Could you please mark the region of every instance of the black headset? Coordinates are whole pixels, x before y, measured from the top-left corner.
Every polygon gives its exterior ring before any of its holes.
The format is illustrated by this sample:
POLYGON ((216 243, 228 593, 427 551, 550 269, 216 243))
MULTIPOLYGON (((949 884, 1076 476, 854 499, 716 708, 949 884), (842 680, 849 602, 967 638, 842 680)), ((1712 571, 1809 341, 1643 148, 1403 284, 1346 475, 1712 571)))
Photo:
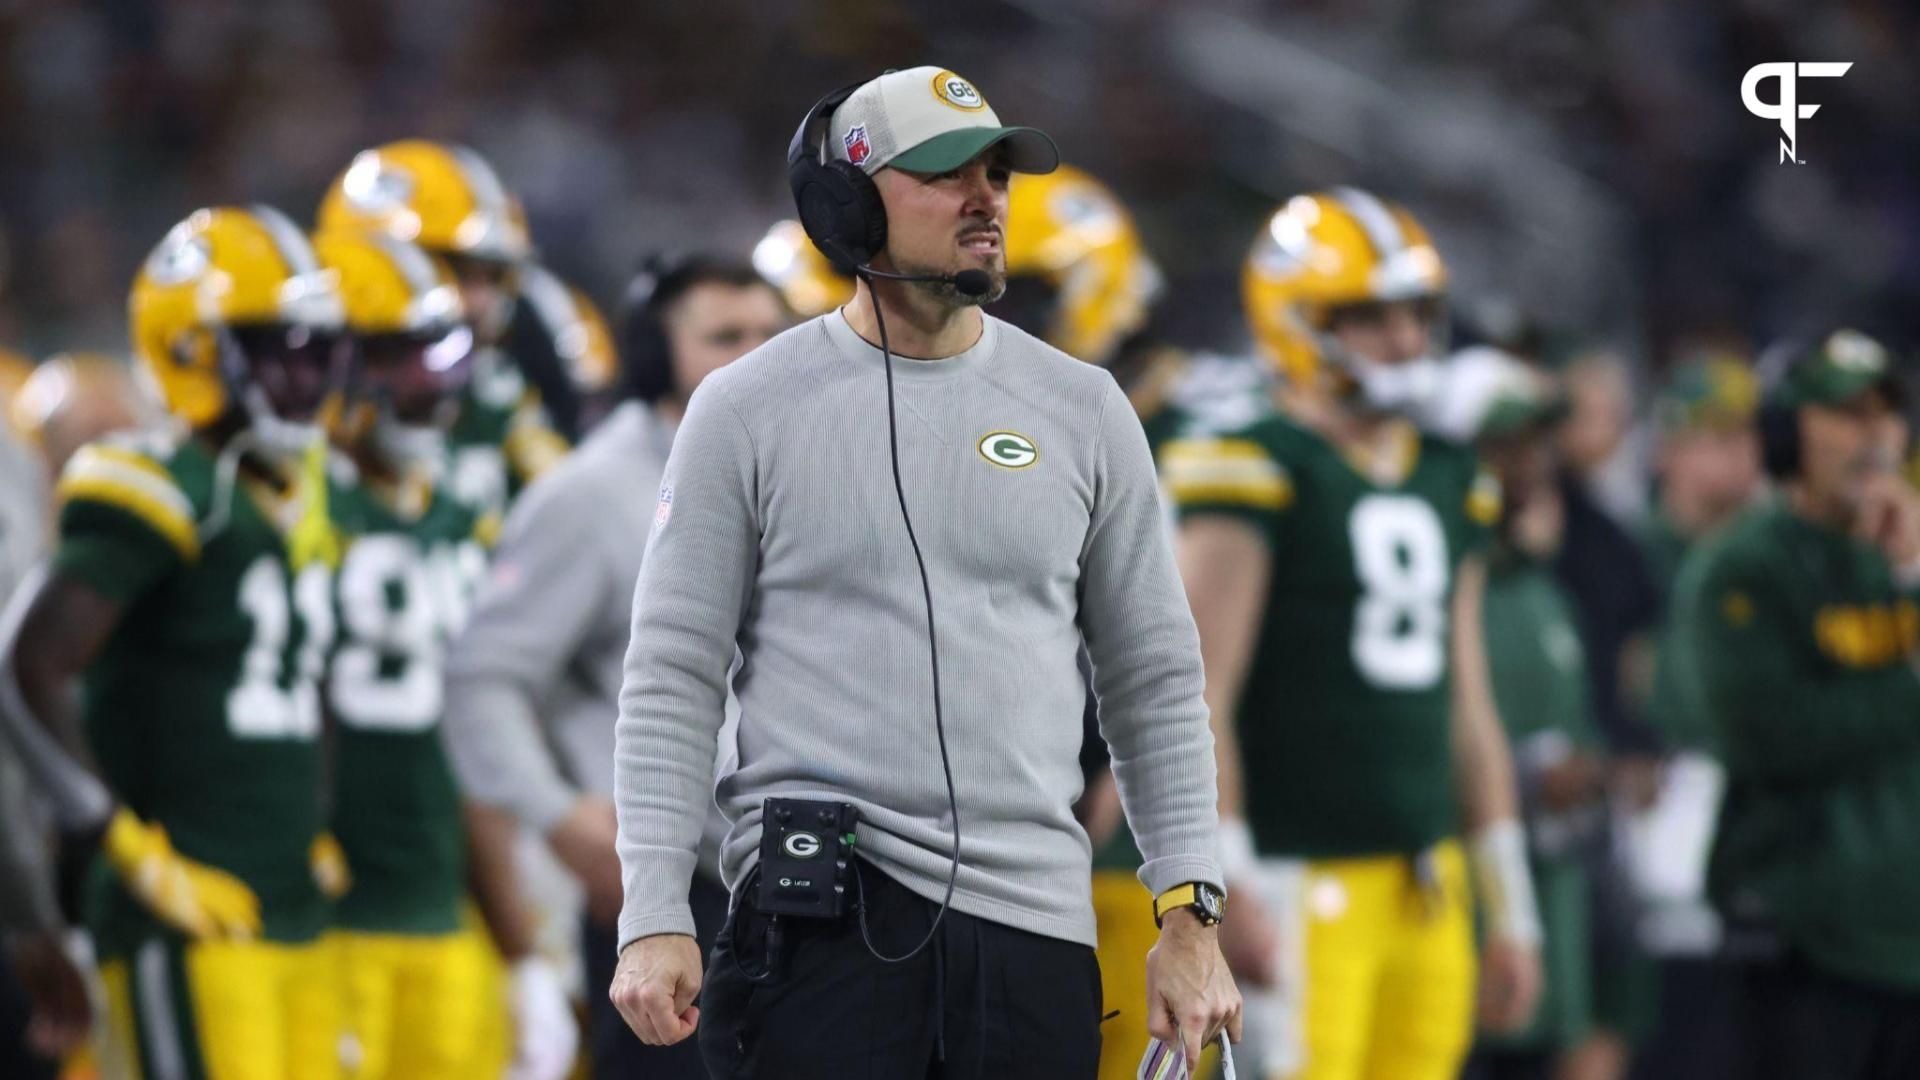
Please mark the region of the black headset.
POLYGON ((795 132, 787 152, 788 177, 799 220, 808 237, 840 272, 851 275, 885 249, 888 232, 886 214, 879 190, 870 177, 853 163, 833 157, 824 146, 832 113, 868 80, 863 80, 832 91, 813 105, 795 132))
POLYGON ((1785 481, 1794 477, 1800 469, 1801 446, 1798 408, 1782 401, 1782 391, 1795 363, 1811 346, 1807 340, 1795 337, 1777 343, 1764 350, 1755 362, 1762 395, 1755 421, 1764 472, 1776 481, 1785 481))
POLYGON ((1800 471, 1801 445, 1799 414, 1797 409, 1775 400, 1770 396, 1758 410, 1756 422, 1760 443, 1763 467, 1768 475, 1778 481, 1790 480, 1800 471))
POLYGON ((679 262, 655 254, 646 256, 628 285, 623 299, 622 354, 623 396, 653 404, 670 395, 673 383, 671 352, 663 320, 662 283, 675 276, 680 268, 679 262))
POLYGON ((778 296, 778 291, 748 264, 712 254, 698 252, 679 256, 647 255, 626 287, 622 303, 620 342, 622 396, 651 404, 673 396, 676 390, 672 351, 665 324, 666 317, 684 295, 703 284, 713 283, 736 288, 765 287, 778 296))

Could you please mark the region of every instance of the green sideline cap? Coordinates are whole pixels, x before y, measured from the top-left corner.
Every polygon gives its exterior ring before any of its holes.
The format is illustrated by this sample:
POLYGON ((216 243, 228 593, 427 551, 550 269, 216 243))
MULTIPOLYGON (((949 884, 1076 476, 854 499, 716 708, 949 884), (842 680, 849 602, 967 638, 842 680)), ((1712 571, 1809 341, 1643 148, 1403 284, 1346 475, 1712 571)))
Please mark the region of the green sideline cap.
POLYGON ((1833 405, 1845 403, 1876 387, 1883 389, 1896 404, 1903 400, 1902 388, 1894 374, 1888 353, 1880 343, 1857 331, 1843 329, 1832 334, 1817 346, 1794 361, 1774 394, 1779 403, 1792 407, 1810 404, 1833 405))

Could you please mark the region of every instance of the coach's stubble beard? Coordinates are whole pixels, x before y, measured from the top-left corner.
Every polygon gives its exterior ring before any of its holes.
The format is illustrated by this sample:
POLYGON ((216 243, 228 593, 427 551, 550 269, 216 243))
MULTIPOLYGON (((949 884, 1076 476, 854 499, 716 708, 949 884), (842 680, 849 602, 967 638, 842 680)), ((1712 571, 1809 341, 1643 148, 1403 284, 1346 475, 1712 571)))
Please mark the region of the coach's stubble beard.
MULTIPOLYGON (((972 295, 963 292, 950 280, 928 280, 912 282, 914 286, 946 304, 957 307, 982 306, 998 301, 1006 292, 1008 275, 1003 260, 997 260, 993 266, 981 268, 989 276, 990 287, 984 294, 972 295)), ((959 272, 928 267, 908 269, 902 268, 899 272, 930 277, 949 278, 959 272)))

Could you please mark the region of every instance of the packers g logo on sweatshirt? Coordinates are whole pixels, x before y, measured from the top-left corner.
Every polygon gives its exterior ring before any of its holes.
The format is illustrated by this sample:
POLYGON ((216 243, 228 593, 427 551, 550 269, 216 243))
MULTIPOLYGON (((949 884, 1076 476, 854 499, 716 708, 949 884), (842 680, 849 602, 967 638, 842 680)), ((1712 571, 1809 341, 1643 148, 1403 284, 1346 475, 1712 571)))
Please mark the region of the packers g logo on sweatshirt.
POLYGON ((994 465, 1013 470, 1025 469, 1035 463, 1038 456, 1037 448, 1032 440, 1021 434, 1009 431, 995 431, 984 435, 977 445, 978 451, 983 458, 994 465))

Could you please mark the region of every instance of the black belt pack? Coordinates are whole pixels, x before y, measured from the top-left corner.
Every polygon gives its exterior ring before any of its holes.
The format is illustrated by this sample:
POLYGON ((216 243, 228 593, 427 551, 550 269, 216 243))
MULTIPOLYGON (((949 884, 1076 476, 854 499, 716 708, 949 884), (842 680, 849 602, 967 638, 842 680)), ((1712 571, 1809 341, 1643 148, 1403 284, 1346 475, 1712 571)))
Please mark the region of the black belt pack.
POLYGON ((820 800, 768 798, 763 803, 762 833, 754 907, 763 914, 836 919, 846 912, 859 811, 850 804, 820 800))

